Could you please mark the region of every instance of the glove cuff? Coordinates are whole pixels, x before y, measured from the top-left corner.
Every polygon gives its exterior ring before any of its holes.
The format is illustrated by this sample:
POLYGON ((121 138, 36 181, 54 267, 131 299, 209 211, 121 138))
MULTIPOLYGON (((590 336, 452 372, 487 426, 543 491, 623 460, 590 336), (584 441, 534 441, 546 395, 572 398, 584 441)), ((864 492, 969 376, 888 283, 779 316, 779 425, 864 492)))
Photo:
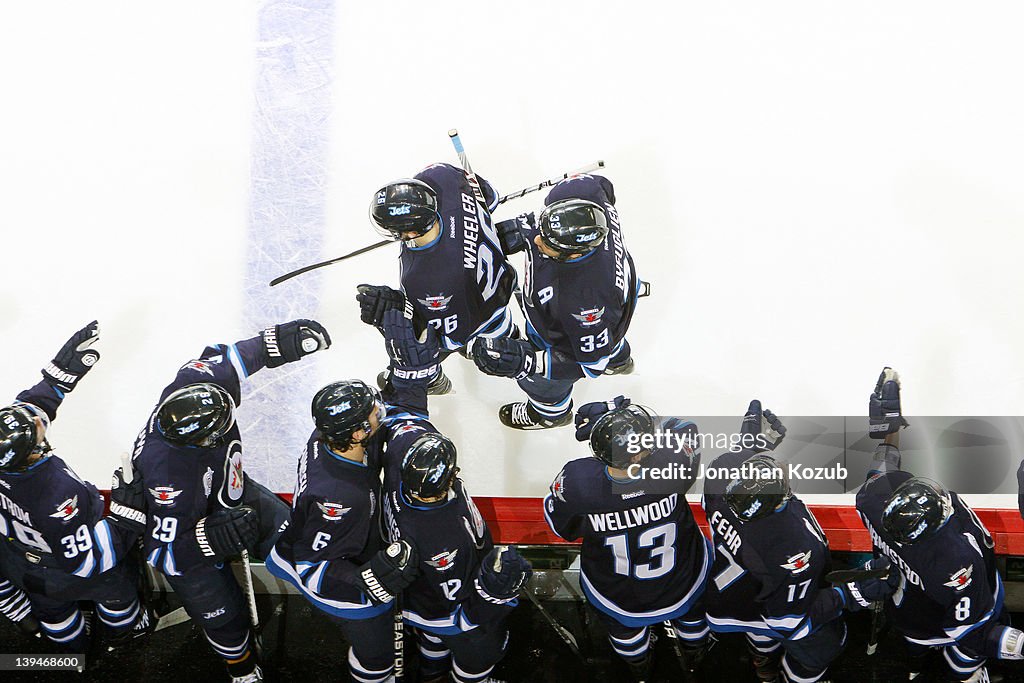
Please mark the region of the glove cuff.
POLYGON ((199 521, 195 528, 195 538, 201 553, 207 557, 216 557, 216 553, 210 544, 206 532, 206 519, 205 517, 199 521))
POLYGON ((481 584, 479 578, 474 580, 474 586, 479 596, 489 603, 497 605, 505 605, 514 601, 518 598, 518 594, 507 597, 502 597, 496 596, 487 591, 481 584))
POLYGON ((72 374, 63 370, 51 362, 46 367, 41 370, 44 379, 53 386, 57 386, 65 391, 71 391, 80 377, 80 375, 72 374))

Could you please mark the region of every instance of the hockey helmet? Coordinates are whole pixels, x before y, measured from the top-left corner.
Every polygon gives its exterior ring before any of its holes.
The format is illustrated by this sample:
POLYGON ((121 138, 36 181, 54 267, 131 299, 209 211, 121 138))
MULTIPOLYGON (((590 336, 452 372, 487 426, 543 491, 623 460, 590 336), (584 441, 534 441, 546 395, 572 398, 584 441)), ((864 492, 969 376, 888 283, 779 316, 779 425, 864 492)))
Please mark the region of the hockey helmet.
POLYGON ((0 472, 11 471, 23 470, 29 457, 37 448, 40 436, 38 427, 34 417, 28 409, 18 405, 11 405, 0 410, 0 472))
POLYGON ((939 483, 923 477, 913 477, 902 484, 893 492, 887 501, 882 514, 882 526, 885 533, 900 544, 912 544, 934 535, 954 513, 951 494, 939 483))
POLYGON ((727 486, 724 495, 727 505, 740 520, 749 521, 769 516, 790 499, 792 494, 789 478, 785 468, 779 465, 775 459, 765 454, 760 454, 750 458, 743 463, 740 469, 740 476, 731 480, 727 486))
POLYGON ((538 221, 540 237, 545 246, 557 253, 556 260, 563 261, 589 253, 601 245, 607 237, 609 230, 606 216, 601 206, 593 202, 580 199, 567 199, 552 203, 543 210, 538 221))
POLYGON ((387 238, 396 240, 407 239, 410 233, 415 237, 425 235, 440 218, 438 211, 438 201, 436 192, 425 182, 414 179, 400 179, 385 186, 376 192, 370 206, 369 215, 378 233, 387 238))
POLYGON ((405 454, 402 461, 401 478, 404 493, 419 499, 431 499, 444 495, 450 489, 458 471, 456 447, 451 440, 437 433, 429 433, 418 437, 405 454))
POLYGON ((157 430, 171 443, 187 446, 210 448, 220 445, 235 423, 235 404, 230 394, 221 386, 211 383, 196 383, 179 388, 166 397, 157 410, 156 421, 157 430))
POLYGON ((330 448, 342 451, 347 450, 356 444, 365 445, 372 435, 374 429, 369 417, 375 412, 381 420, 384 414, 384 405, 378 390, 359 380, 346 380, 331 383, 320 389, 314 396, 311 406, 312 418, 324 441, 330 448), (360 430, 365 431, 365 436, 358 441, 353 439, 353 434, 360 430))
POLYGON ((589 443, 593 456, 612 468, 622 469, 632 463, 635 456, 643 452, 640 440, 643 434, 653 434, 655 426, 652 412, 648 408, 635 404, 629 404, 612 410, 599 417, 592 428, 589 443))

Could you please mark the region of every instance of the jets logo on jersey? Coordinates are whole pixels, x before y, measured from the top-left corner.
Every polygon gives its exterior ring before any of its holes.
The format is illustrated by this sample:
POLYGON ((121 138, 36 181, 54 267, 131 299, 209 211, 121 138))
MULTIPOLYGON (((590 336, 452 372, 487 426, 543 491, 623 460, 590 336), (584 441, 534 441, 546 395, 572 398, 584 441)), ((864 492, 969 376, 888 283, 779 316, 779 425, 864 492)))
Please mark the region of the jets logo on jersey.
POLYGON ((204 496, 209 497, 212 491, 213 480, 214 472, 212 468, 208 467, 203 477, 204 496))
POLYGON ((572 316, 584 327, 590 327, 601 323, 601 319, 605 311, 605 307, 600 308, 586 309, 582 309, 579 314, 572 313, 572 316))
POLYGON ((234 441, 229 448, 229 456, 225 465, 226 468, 225 477, 227 489, 227 495, 232 504, 236 503, 241 500, 244 488, 244 476, 242 464, 241 445, 239 441, 234 441))
POLYGON ((431 312, 443 312, 448 308, 453 296, 445 296, 442 291, 441 295, 433 296, 428 296, 423 299, 417 299, 417 301, 431 312))
POLYGON ((49 515, 52 518, 59 519, 64 522, 68 521, 76 517, 79 512, 78 501, 78 497, 76 494, 73 498, 68 499, 57 505, 56 512, 49 515))
POLYGON ((564 484, 565 475, 564 468, 557 476, 550 488, 552 495, 562 502, 566 502, 564 497, 565 483, 564 484))
POLYGON ((181 490, 177 490, 170 486, 159 486, 148 490, 153 497, 155 502, 159 505, 166 506, 173 506, 176 498, 183 492, 181 490))
POLYGON ((328 502, 324 503, 317 501, 317 505, 320 509, 323 517, 326 521, 337 521, 343 518, 344 515, 351 510, 351 507, 345 507, 341 504, 328 502))
POLYGON ((214 376, 213 370, 207 361, 199 360, 192 360, 182 366, 181 370, 191 370, 208 375, 212 377, 214 376))
POLYGON ((400 435, 416 431, 425 430, 423 426, 414 422, 406 422, 396 429, 394 433, 396 437, 400 435))
POLYGON ((952 588, 959 592, 964 590, 972 583, 973 565, 970 565, 952 574, 949 581, 944 583, 945 586, 952 588))
POLYGON ((805 571, 811 566, 811 550, 791 556, 787 560, 787 562, 779 566, 790 571, 795 575, 805 571))
POLYGON ((446 571, 454 566, 456 555, 457 557, 458 549, 451 551, 444 551, 435 555, 429 560, 427 560, 427 564, 441 571, 446 571))

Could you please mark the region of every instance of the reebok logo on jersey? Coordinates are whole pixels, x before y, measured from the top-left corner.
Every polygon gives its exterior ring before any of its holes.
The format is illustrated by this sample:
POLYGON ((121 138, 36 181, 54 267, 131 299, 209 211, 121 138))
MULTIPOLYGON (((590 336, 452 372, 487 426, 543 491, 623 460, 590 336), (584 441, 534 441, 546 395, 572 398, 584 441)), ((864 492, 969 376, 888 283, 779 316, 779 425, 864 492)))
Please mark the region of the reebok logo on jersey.
POLYGON ((445 297, 442 291, 442 293, 436 296, 428 296, 423 299, 416 299, 420 304, 432 312, 441 312, 447 309, 454 295, 445 297))
POLYGON ((792 556, 788 558, 786 563, 779 566, 790 571, 795 575, 806 571, 811 565, 811 551, 807 551, 792 556))
POLYGON ((49 515, 52 518, 59 519, 64 522, 68 521, 76 517, 79 512, 78 501, 78 497, 76 494, 74 497, 64 501, 57 505, 56 512, 49 515))
POLYGON ((181 370, 192 370, 214 377, 214 372, 208 363, 201 360, 192 360, 182 366, 181 370))
POLYGON ((454 566, 456 555, 457 557, 458 549, 451 551, 444 551, 435 555, 429 560, 427 560, 427 564, 441 571, 446 571, 454 566))
POLYGON ((579 314, 572 313, 572 315, 583 327, 590 327, 601 323, 601 319, 605 311, 605 307, 600 308, 586 309, 582 309, 579 314))
POLYGON ((944 583, 945 586, 952 588, 959 592, 964 590, 972 583, 973 565, 970 565, 957 571, 951 576, 949 581, 944 583))
POLYGON ((351 507, 345 507, 341 504, 329 502, 323 503, 317 501, 317 505, 320 509, 323 517, 326 521, 337 521, 342 519, 345 514, 351 510, 351 507))
POLYGON ((183 491, 177 490, 170 486, 159 486, 154 488, 149 489, 149 493, 153 496, 154 500, 158 505, 169 506, 174 505, 176 499, 183 491))

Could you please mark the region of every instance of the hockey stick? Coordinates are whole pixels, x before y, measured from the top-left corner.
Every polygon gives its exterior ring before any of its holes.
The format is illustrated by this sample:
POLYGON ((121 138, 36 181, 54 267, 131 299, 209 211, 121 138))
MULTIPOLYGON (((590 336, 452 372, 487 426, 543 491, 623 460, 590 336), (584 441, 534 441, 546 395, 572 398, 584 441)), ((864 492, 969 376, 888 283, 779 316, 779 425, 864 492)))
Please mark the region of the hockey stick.
POLYGON ((519 198, 528 194, 556 184, 574 175, 592 172, 604 168, 605 163, 602 159, 570 172, 568 172, 558 177, 547 180, 535 185, 527 187, 499 198, 498 203, 499 205, 513 199, 519 198))
POLYGON ((882 568, 880 569, 860 569, 838 570, 830 572, 825 577, 826 581, 832 584, 838 584, 873 579, 884 579, 888 577, 889 573, 889 568, 882 568))
POLYGON ((456 129, 449 129, 448 134, 459 158, 466 178, 473 191, 474 197, 482 209, 487 210, 487 204, 483 195, 479 181, 475 173, 472 169, 458 133, 456 129))
POLYGON ((393 647, 394 661, 393 680, 397 683, 401 683, 405 680, 404 665, 404 620, 402 602, 402 594, 400 591, 395 598, 395 610, 393 626, 394 632, 394 640, 393 647))
POLYGON ((248 605, 252 623, 252 630, 257 654, 262 653, 262 639, 253 583, 252 573, 249 554, 248 550, 244 549, 241 552, 245 573, 245 587, 248 600, 248 605))
POLYGON ((269 282, 269 286, 274 286, 301 274, 351 258, 387 245, 397 243, 397 240, 382 240, 339 257, 322 262, 306 266, 278 277, 269 282))
POLYGON ((872 607, 870 629, 866 651, 866 655, 870 656, 875 654, 888 626, 888 621, 884 612, 884 601, 876 601, 872 607))

